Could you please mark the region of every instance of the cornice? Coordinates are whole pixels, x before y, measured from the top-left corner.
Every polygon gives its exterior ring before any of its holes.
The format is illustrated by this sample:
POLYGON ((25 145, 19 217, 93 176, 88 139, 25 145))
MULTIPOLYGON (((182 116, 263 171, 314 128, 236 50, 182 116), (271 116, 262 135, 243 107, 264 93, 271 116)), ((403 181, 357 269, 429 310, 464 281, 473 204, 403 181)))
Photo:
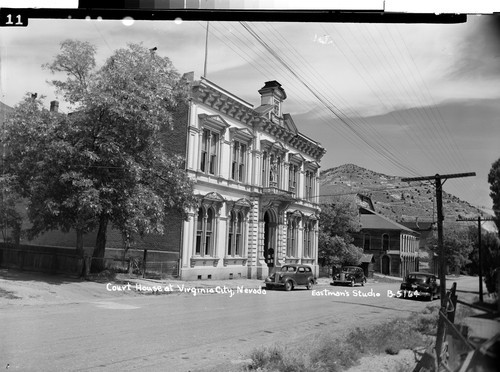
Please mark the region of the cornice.
POLYGON ((300 134, 289 130, 285 127, 283 119, 271 114, 272 120, 268 119, 248 105, 246 105, 227 95, 211 86, 207 85, 203 82, 192 86, 192 96, 194 101, 199 102, 212 108, 217 111, 226 115, 252 128, 264 131, 278 140, 311 157, 318 161, 322 158, 326 151, 320 144, 300 134))

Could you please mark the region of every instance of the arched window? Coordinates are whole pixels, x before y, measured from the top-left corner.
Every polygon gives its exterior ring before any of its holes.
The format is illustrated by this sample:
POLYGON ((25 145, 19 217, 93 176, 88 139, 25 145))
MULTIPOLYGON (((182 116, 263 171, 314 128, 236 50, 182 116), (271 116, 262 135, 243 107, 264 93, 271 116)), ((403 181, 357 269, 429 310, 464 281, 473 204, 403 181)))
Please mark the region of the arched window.
POLYGON ((312 256, 312 239, 314 232, 314 222, 310 220, 308 220, 304 222, 303 234, 303 257, 307 258, 311 258, 312 256))
POLYGON ((297 243, 297 219, 292 217, 289 217, 288 221, 287 232, 287 247, 286 256, 289 257, 295 257, 297 251, 296 247, 297 243))
POLYGON ((231 211, 230 216, 228 223, 228 238, 227 255, 233 257, 242 255, 243 243, 243 216, 242 212, 231 211))
POLYGON ((242 241, 243 221, 243 216, 241 212, 237 212, 237 218, 235 223, 236 227, 236 230, 234 254, 236 256, 241 256, 242 244, 243 246, 242 241))
POLYGON ((213 240, 214 218, 214 212, 212 208, 205 209, 204 207, 200 207, 198 211, 197 220, 197 228, 196 241, 195 254, 202 256, 209 256, 212 254, 213 240))

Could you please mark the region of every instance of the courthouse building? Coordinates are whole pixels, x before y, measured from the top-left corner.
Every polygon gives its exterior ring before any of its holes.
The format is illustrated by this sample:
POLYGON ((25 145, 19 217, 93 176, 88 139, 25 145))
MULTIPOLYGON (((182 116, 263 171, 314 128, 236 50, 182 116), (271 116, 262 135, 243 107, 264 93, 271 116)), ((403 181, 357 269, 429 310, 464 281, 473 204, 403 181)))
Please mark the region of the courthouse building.
POLYGON ((186 157, 186 171, 195 182, 194 192, 198 199, 197 209, 190 212, 187 221, 173 221, 164 250, 179 253, 179 273, 182 279, 264 278, 273 268, 289 263, 299 263, 312 265, 314 272, 318 272, 317 259, 318 252, 319 178, 320 160, 326 151, 319 143, 300 133, 290 114, 282 113, 282 103, 287 97, 285 91, 277 81, 268 81, 258 92, 260 96, 260 105, 255 107, 206 79, 201 77, 201 81, 189 81, 190 97, 186 120, 176 120, 175 134, 166 139, 177 151, 186 157))
MULTIPOLYGON (((187 221, 177 217, 171 217, 164 236, 148 235, 136 239, 125 255, 138 258, 147 257, 148 264, 164 273, 176 275, 185 280, 199 279, 264 278, 270 271, 287 263, 299 263, 311 265, 318 274, 318 255, 319 176, 320 160, 326 151, 319 143, 300 133, 291 116, 282 112, 282 103, 287 97, 285 91, 277 81, 269 81, 259 90, 261 105, 255 107, 204 78, 193 82, 192 75, 184 75, 190 98, 186 104, 181 104, 174 116, 173 129, 163 138, 171 152, 184 156, 186 172, 194 181, 194 192, 198 200, 198 207, 189 213, 187 221)), ((55 230, 41 235, 31 241, 20 241, 30 246, 75 249, 75 233, 55 230)), ((122 258, 125 245, 119 232, 109 226, 106 245, 106 258, 122 258)), ((96 231, 84 236, 84 247, 87 253, 92 252, 96 231)))

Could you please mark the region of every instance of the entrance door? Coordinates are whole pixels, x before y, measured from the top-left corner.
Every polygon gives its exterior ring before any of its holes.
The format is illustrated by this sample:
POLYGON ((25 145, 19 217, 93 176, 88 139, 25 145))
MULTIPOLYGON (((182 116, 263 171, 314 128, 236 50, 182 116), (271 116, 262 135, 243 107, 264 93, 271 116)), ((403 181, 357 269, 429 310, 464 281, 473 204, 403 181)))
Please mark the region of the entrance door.
POLYGON ((386 275, 390 275, 390 260, 389 256, 385 255, 382 258, 382 274, 386 275))
POLYGON ((275 252, 276 252, 274 244, 275 240, 275 225, 276 225, 273 221, 272 214, 266 211, 264 217, 264 256, 268 267, 270 268, 275 266, 275 252))

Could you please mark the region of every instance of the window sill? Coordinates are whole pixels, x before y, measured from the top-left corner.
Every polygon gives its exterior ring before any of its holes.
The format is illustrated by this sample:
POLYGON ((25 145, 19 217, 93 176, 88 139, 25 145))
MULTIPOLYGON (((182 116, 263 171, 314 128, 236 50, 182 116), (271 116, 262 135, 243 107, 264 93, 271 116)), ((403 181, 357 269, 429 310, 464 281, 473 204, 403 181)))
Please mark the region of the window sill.
POLYGON ((288 264, 299 264, 301 260, 298 258, 290 257, 286 257, 285 259, 285 263, 288 264))
POLYGON ((315 259, 313 258, 303 258, 302 260, 302 264, 313 265, 315 264, 315 259))
POLYGON ((190 265, 192 269, 196 266, 210 266, 217 267, 220 258, 212 257, 192 257, 190 260, 190 265))
POLYGON ((247 262, 248 259, 247 258, 239 257, 227 257, 223 259, 223 264, 224 266, 233 265, 238 265, 245 266, 247 262))

